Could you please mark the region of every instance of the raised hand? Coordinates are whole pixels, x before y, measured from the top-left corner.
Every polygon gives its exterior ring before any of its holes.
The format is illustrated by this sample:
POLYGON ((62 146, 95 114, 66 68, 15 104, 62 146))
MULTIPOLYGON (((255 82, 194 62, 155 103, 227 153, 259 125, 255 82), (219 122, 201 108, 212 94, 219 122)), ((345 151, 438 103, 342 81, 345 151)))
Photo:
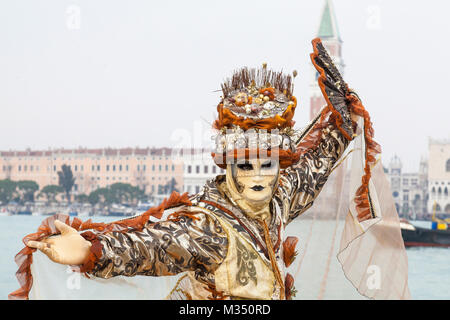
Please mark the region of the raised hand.
POLYGON ((59 235, 39 241, 28 241, 27 246, 38 249, 48 256, 53 261, 61 264, 72 265, 82 265, 88 256, 90 251, 91 243, 83 238, 75 229, 60 221, 56 220, 54 223, 56 228, 62 233, 59 235))
POLYGON ((341 74, 319 38, 317 38, 312 41, 314 51, 311 55, 311 59, 313 64, 320 76, 318 78, 318 82, 324 97, 327 101, 330 107, 340 114, 342 120, 339 129, 348 140, 352 140, 353 136, 352 120, 347 103, 347 96, 350 92, 348 87, 341 74))

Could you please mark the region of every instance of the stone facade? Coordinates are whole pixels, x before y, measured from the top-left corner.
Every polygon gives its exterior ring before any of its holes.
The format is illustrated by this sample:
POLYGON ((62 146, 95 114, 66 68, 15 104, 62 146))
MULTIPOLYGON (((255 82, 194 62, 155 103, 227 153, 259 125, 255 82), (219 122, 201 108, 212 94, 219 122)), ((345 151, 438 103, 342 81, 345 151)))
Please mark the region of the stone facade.
POLYGON ((450 199, 449 195, 450 187, 450 140, 438 140, 429 138, 429 150, 428 173, 428 193, 430 196, 428 204, 428 212, 432 213, 436 205, 436 212, 450 214, 450 199))
POLYGON ((399 215, 406 218, 426 218, 429 212, 427 208, 428 198, 428 164, 426 159, 422 158, 420 164, 418 172, 412 173, 407 173, 402 171, 402 164, 400 158, 395 155, 390 162, 387 171, 390 181, 393 198, 399 215))
POLYGON ((88 194, 95 190, 118 182, 129 183, 142 189, 148 194, 157 195, 159 185, 166 185, 174 176, 178 188, 182 190, 183 182, 183 163, 179 159, 172 157, 172 149, 168 148, 135 148, 113 149, 108 148, 102 149, 90 149, 81 148, 77 149, 58 149, 43 151, 28 150, 24 151, 0 151, 0 179, 10 179, 15 181, 24 180, 34 180, 41 188, 47 185, 58 184, 58 172, 63 164, 70 166, 76 180, 73 190, 73 194, 88 194))
POLYGON ((184 180, 183 192, 187 192, 190 194, 194 194, 198 193, 207 180, 213 178, 219 174, 223 174, 226 172, 216 165, 213 160, 210 149, 191 149, 187 150, 184 150, 180 157, 184 165, 183 170, 183 182, 184 180))

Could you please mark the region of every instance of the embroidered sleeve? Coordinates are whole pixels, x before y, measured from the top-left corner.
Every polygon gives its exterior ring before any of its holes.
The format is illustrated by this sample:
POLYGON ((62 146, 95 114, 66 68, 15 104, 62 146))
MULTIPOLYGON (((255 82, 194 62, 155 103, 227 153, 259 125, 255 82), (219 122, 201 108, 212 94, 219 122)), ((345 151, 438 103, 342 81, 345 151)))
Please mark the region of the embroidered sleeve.
POLYGON ((315 199, 320 193, 330 174, 332 169, 344 152, 350 141, 348 141, 338 129, 332 124, 328 123, 319 131, 320 139, 318 145, 309 149, 302 155, 300 160, 296 165, 286 169, 282 174, 281 179, 281 189, 288 201, 289 205, 288 216, 284 218, 287 224, 311 207, 315 199))
POLYGON ((143 275, 153 276, 174 275, 184 271, 195 271, 197 277, 205 276, 216 269, 226 256, 228 240, 220 224, 216 219, 201 213, 185 215, 178 215, 175 219, 152 223, 148 222, 142 231, 125 232, 113 232, 96 235, 103 247, 101 256, 96 262, 94 267, 89 273, 97 277, 108 278, 120 275, 128 276, 143 275))

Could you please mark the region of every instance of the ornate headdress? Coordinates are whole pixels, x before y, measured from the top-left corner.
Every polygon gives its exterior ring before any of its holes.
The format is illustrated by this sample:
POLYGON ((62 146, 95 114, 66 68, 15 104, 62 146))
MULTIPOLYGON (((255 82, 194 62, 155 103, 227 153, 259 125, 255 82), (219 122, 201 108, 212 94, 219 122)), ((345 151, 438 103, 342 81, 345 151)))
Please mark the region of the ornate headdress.
POLYGON ((227 79, 222 85, 223 96, 217 108, 219 118, 213 123, 213 128, 217 130, 217 135, 214 136, 215 143, 212 155, 216 164, 222 168, 226 168, 226 164, 234 162, 239 158, 249 158, 253 156, 259 157, 265 155, 279 160, 281 168, 286 168, 298 162, 301 154, 296 150, 295 139, 297 132, 293 129, 294 123, 293 118, 297 102, 296 98, 292 95, 293 89, 293 79, 297 74, 295 70, 292 76, 266 69, 268 65, 264 64, 260 69, 250 69, 246 67, 234 72, 233 76, 227 79))

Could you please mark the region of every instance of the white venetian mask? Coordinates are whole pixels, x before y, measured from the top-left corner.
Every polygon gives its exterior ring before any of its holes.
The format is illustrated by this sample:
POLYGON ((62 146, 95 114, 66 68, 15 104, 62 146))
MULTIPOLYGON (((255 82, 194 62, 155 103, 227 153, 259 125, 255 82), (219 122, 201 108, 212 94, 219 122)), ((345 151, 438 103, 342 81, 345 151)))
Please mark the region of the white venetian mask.
POLYGON ((268 158, 255 158, 253 159, 246 159, 238 160, 236 164, 231 164, 228 166, 233 166, 228 171, 232 174, 236 190, 240 195, 242 199, 246 201, 249 205, 258 206, 269 201, 272 197, 274 189, 276 186, 279 173, 279 165, 278 161, 268 158))

